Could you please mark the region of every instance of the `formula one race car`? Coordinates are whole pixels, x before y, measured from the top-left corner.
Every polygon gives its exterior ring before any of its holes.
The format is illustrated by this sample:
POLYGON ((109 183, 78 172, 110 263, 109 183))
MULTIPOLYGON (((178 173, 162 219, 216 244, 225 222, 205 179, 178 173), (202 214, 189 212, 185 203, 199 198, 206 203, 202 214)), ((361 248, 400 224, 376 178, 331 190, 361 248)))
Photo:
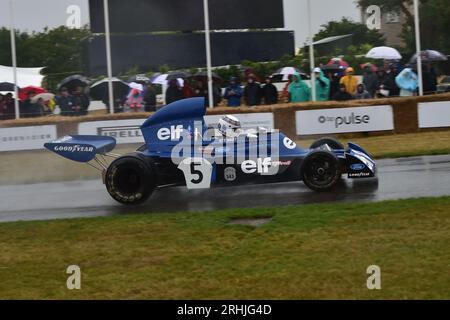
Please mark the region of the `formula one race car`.
POLYGON ((224 116, 216 126, 208 127, 205 123, 205 102, 203 98, 193 98, 175 102, 162 108, 145 121, 141 127, 145 144, 134 153, 123 155, 111 153, 116 144, 115 138, 105 136, 69 136, 44 144, 47 149, 63 157, 74 161, 88 163, 101 171, 104 183, 110 195, 118 202, 130 205, 143 203, 149 198, 154 190, 166 187, 183 185, 190 189, 201 189, 219 186, 296 181, 302 181, 311 189, 318 192, 332 190, 337 184, 344 173, 350 178, 368 178, 376 176, 376 166, 374 160, 359 146, 349 143, 347 149, 336 140, 327 138, 318 140, 308 149, 302 149, 292 140, 279 131, 259 128, 242 129, 239 120, 232 116, 224 116), (114 159, 109 165, 106 157, 114 159))

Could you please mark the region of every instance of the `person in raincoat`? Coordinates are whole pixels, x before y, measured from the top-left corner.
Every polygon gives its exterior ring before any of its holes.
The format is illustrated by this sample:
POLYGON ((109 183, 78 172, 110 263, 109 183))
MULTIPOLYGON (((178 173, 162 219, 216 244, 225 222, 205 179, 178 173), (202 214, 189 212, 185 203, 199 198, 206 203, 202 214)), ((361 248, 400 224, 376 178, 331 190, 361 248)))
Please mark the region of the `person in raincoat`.
POLYGON ((295 72, 293 76, 293 80, 291 84, 290 84, 288 88, 289 98, 289 102, 306 102, 311 100, 311 90, 307 84, 301 79, 301 76, 299 72, 295 72))
POLYGON ((417 76, 411 68, 405 68, 395 79, 395 81, 397 85, 400 89, 400 96, 413 96, 415 93, 418 87, 418 78, 417 76))
POLYGON ((327 78, 325 76, 321 69, 317 67, 314 70, 316 81, 316 101, 327 101, 329 100, 330 92, 330 80, 327 78))
POLYGON ((132 89, 131 89, 130 93, 126 101, 127 112, 141 112, 145 111, 143 107, 143 98, 142 93, 139 89, 134 88, 132 89))
POLYGON ((358 83, 358 79, 357 78, 354 74, 354 68, 350 67, 346 69, 346 74, 345 76, 341 78, 340 83, 344 85, 348 93, 353 96, 356 92, 358 83))
POLYGON ((230 84, 226 89, 225 91, 224 98, 228 101, 227 106, 232 107, 237 107, 241 105, 241 98, 243 94, 242 89, 239 83, 238 82, 236 77, 231 77, 229 82, 230 84))

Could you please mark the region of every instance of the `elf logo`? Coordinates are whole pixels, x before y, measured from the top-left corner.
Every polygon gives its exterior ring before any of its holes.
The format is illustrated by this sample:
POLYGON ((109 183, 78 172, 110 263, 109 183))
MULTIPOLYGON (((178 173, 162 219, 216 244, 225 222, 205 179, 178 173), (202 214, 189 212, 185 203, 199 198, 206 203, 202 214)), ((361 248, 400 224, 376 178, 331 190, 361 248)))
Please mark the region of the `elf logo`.
POLYGON ((251 160, 247 160, 243 162, 242 161, 241 167, 242 171, 247 174, 258 173, 263 174, 267 174, 269 171, 269 167, 271 166, 272 160, 270 157, 268 158, 258 158, 257 161, 251 160))
POLYGON ((175 140, 179 140, 181 136, 181 134, 184 129, 183 125, 173 125, 169 127, 171 128, 160 128, 157 133, 157 138, 162 141, 169 140, 169 139, 173 141, 175 140))

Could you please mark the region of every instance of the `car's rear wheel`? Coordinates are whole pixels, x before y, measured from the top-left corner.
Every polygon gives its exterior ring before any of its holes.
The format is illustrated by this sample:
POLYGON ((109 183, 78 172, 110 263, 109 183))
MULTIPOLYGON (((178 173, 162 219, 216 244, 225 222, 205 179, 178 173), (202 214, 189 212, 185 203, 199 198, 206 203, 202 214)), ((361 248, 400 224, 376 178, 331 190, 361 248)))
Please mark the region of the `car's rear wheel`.
POLYGON ((119 158, 112 162, 108 168, 105 175, 105 181, 106 187, 110 195, 117 201, 123 204, 130 205, 134 205, 141 204, 148 200, 155 188, 156 184, 156 175, 152 164, 143 157, 137 153, 126 155, 119 158))
POLYGON ((141 146, 136 150, 139 152, 144 152, 148 149, 147 144, 145 144, 141 146))
POLYGON ((327 145, 333 150, 341 150, 345 149, 344 145, 342 143, 335 139, 326 137, 327 138, 322 138, 314 142, 310 147, 310 149, 316 149, 320 148, 325 145, 327 145))
POLYGON ((332 153, 327 151, 319 150, 311 152, 303 161, 302 168, 302 179, 309 188, 315 191, 326 191, 331 189, 340 181, 341 173, 339 159, 332 153))

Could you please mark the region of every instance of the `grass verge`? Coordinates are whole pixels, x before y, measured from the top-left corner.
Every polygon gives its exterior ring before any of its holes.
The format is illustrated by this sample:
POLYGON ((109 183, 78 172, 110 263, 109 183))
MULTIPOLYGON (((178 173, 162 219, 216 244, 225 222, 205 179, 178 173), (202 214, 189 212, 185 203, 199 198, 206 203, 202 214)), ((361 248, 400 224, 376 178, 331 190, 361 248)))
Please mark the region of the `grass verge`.
POLYGON ((0 223, 0 299, 89 299, 93 298, 150 299, 450 299, 450 197, 443 197, 356 204, 323 204, 274 208, 230 210, 204 213, 146 214, 115 217, 37 222, 0 223), (80 266, 82 274, 82 290, 69 291, 66 287, 66 267, 74 264, 80 266), (368 290, 366 268, 371 265, 377 265, 381 268, 382 290, 368 290), (231 218, 272 217, 272 221, 258 228, 228 224, 231 218))

